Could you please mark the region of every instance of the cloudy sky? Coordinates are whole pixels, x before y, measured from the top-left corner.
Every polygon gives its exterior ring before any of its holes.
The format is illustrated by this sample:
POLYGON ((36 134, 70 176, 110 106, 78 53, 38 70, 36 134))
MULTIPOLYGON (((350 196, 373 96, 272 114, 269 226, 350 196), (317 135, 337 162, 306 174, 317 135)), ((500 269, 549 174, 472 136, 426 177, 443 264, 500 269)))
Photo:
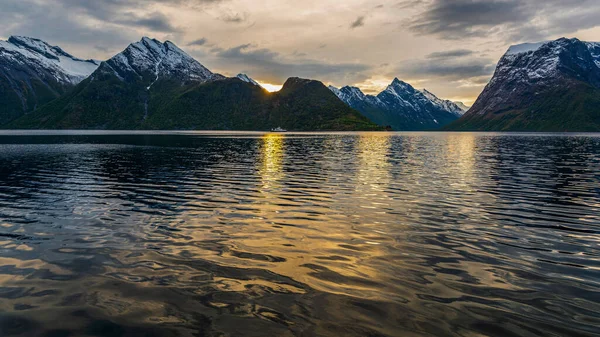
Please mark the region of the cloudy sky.
POLYGON ((301 0, 73 0, 0 0, 0 39, 13 35, 23 35, 41 38, 82 58, 107 59, 143 36, 173 41, 211 70, 230 76, 243 71, 262 83, 281 85, 287 77, 294 76, 318 79, 337 86, 354 85, 371 94, 383 89, 395 76, 420 88, 426 88, 442 97, 472 103, 489 79, 499 58, 511 44, 530 41, 541 41, 566 36, 591 41, 600 40, 600 0, 301 0))

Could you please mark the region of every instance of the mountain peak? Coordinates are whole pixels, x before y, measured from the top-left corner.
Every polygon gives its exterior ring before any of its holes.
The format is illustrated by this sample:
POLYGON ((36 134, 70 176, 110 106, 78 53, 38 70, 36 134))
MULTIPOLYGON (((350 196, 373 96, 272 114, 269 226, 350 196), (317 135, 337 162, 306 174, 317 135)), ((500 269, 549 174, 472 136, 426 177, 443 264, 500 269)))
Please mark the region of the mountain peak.
POLYGON ((162 44, 163 43, 154 38, 150 38, 150 37, 145 36, 141 38, 140 42, 154 43, 158 44, 162 44))
POLYGON ((597 99, 600 88, 600 44, 591 42, 585 42, 575 38, 561 38, 553 41, 512 46, 499 62, 493 77, 464 118, 452 127, 463 130, 476 130, 563 131, 581 129, 593 129, 594 118, 598 118, 597 99), (578 104, 573 104, 575 96, 578 104))
POLYGON ((21 48, 24 48, 32 52, 40 54, 47 58, 57 60, 59 59, 59 56, 65 56, 70 58, 74 58, 73 56, 67 53, 60 48, 49 44, 43 40, 35 38, 23 36, 9 36, 8 42, 12 44, 21 48))
POLYGON ((65 83, 76 84, 91 74, 98 66, 100 62, 93 60, 84 60, 77 58, 66 52, 59 47, 53 46, 42 40, 36 38, 21 36, 12 36, 6 41, 0 41, 0 50, 3 50, 2 57, 24 64, 28 64, 30 69, 34 70, 37 69, 41 72, 48 73, 52 73, 52 77, 59 83, 65 83))
POLYGON ((8 122, 26 112, 31 111, 68 91, 95 71, 100 63, 92 60, 82 60, 71 55, 60 48, 49 44, 39 39, 22 36, 12 36, 6 41, 0 40, 0 67, 2 71, 0 82, 7 84, 0 92, 0 101, 3 105, 0 109, 0 123, 8 122))
POLYGON ((236 77, 241 80, 248 83, 258 86, 260 86, 260 84, 248 76, 248 75, 241 73, 236 76, 236 77))
POLYGON ((415 89, 410 84, 401 80, 396 77, 393 81, 392 80, 391 86, 398 87, 406 89, 415 89))
POLYGON ((405 82, 398 79, 399 78, 394 78, 393 82, 383 91, 390 93, 394 95, 400 95, 404 93, 405 92, 409 93, 413 93, 417 90, 411 85, 405 82))
POLYGON ((191 82, 204 82, 219 79, 223 76, 214 74, 193 58, 173 43, 169 41, 164 42, 148 37, 144 37, 138 42, 132 43, 122 52, 107 61, 103 71, 108 72, 112 72, 121 79, 128 81, 141 80, 150 84, 149 89, 153 83, 161 79, 167 79, 176 80, 182 83, 191 82))
POLYGON ((396 130, 420 130, 435 129, 454 121, 464 113, 464 109, 453 102, 440 99, 427 90, 419 91, 409 84, 395 77, 389 86, 376 96, 364 94, 358 87, 346 86, 338 89, 330 85, 329 89, 341 100, 351 107, 356 109, 375 122, 380 125, 389 125, 396 130))
POLYGON ((283 88, 294 86, 303 85, 309 84, 313 82, 317 82, 318 81, 313 80, 296 77, 289 77, 285 82, 283 86, 283 88))
POLYGON ((514 45, 510 46, 505 54, 505 56, 524 54, 540 50, 545 47, 553 47, 555 48, 560 46, 565 47, 571 45, 571 44, 584 43, 588 45, 591 44, 595 44, 592 42, 584 42, 576 38, 569 38, 563 37, 555 40, 536 42, 531 42, 514 45))

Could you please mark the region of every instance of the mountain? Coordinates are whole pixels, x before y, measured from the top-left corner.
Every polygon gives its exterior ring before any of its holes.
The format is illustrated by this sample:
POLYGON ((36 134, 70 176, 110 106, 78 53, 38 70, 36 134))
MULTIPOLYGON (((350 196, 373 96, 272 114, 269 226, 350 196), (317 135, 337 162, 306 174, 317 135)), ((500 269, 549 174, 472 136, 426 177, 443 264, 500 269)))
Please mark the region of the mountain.
POLYGON ((146 90, 150 90, 157 81, 169 81, 182 85, 188 83, 202 83, 215 80, 224 79, 222 75, 214 74, 197 61, 169 41, 163 43, 155 39, 144 37, 141 41, 131 44, 122 52, 116 55, 107 61, 102 63, 92 78, 113 75, 123 82, 141 84, 146 90))
POLYGON ((271 94, 260 86, 235 78, 228 79, 196 86, 183 91, 171 100, 166 102, 153 113, 141 127, 147 129, 200 129, 223 130, 269 130, 277 127, 297 131, 340 130, 378 130, 382 129, 342 102, 321 82, 307 79, 291 78, 286 81, 280 91, 271 94))
POLYGON ((577 39, 562 38, 554 41, 524 44, 510 47, 498 64, 493 77, 470 110, 459 120, 448 126, 449 130, 531 131, 600 131, 600 43, 583 42, 577 39))
POLYGON ((426 90, 421 91, 416 89, 409 84, 396 78, 387 88, 376 96, 364 94, 359 88, 347 86, 340 89, 331 86, 328 88, 343 101, 351 107, 358 110, 365 116, 377 124, 390 126, 395 130, 428 130, 437 129, 459 118, 466 111, 455 103, 450 101, 440 99, 430 92, 426 90))
POLYGON ((253 79, 248 76, 249 75, 243 74, 238 74, 236 77, 241 80, 245 82, 250 83, 257 86, 260 86, 260 84, 253 79))
POLYGON ((463 114, 471 108, 467 106, 462 102, 458 101, 453 101, 453 103, 457 105, 463 112, 462 114, 463 114))
POLYGON ((94 60, 83 60, 75 57, 58 47, 50 45, 42 40, 19 36, 12 36, 6 41, 0 41, 0 99, 2 103, 0 107, 0 126, 56 98, 65 93, 94 72, 100 63, 94 60))
POLYGON ((97 70, 68 93, 9 124, 11 128, 76 129, 204 129, 227 130, 268 130, 278 126, 291 130, 369 130, 379 128, 342 102, 320 82, 293 78, 288 80, 280 92, 271 94, 248 77, 227 78, 212 72, 172 43, 143 38, 109 60, 101 63, 97 70))

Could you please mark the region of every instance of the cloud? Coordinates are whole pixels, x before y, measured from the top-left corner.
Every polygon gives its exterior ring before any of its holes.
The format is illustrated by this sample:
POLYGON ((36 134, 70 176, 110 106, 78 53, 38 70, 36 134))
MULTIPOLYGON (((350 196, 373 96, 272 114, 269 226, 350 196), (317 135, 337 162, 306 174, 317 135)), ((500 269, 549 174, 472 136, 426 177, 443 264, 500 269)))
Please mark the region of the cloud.
POLYGON ((137 40, 140 34, 122 28, 141 29, 152 32, 169 33, 181 32, 163 12, 147 10, 159 5, 176 6, 183 6, 194 8, 212 5, 229 0, 114 0, 92 1, 70 0, 1 0, 0 5, 0 18, 2 25, 0 32, 7 35, 14 34, 27 35, 69 43, 92 41, 97 45, 105 45, 127 41, 137 40))
POLYGON ((2 0, 0 4, 0 19, 3 23, 0 31, 8 35, 23 35, 41 38, 55 44, 68 45, 93 43, 93 45, 114 47, 138 38, 137 34, 109 25, 90 25, 77 15, 69 14, 70 10, 58 3, 42 2, 32 0, 2 0))
POLYGON ((457 81, 471 79, 475 79, 484 77, 489 79, 493 73, 495 68, 495 63, 492 59, 473 57, 466 57, 456 57, 440 58, 421 60, 411 60, 403 62, 397 66, 394 73, 399 74, 403 77, 421 79, 442 79, 448 81, 457 81))
POLYGON ((206 38, 201 38, 188 43, 187 46, 202 46, 206 44, 208 42, 206 38))
POLYGON ((220 62, 235 63, 242 65, 241 71, 252 74, 255 77, 259 77, 265 81, 270 81, 273 83, 280 83, 284 81, 289 77, 296 76, 315 79, 319 79, 325 81, 339 81, 343 83, 349 83, 366 79, 368 76, 364 73, 369 70, 370 66, 358 63, 332 63, 316 60, 304 58, 302 53, 296 53, 296 57, 285 56, 277 52, 264 48, 258 48, 251 44, 244 44, 227 49, 213 48, 211 51, 220 62))
POLYGON ((430 79, 442 79, 446 81, 462 81, 466 80, 479 83, 483 77, 487 81, 492 74, 495 68, 495 64, 493 60, 488 58, 475 56, 475 52, 467 49, 456 49, 446 51, 436 52, 426 55, 424 59, 409 60, 401 63, 395 68, 395 72, 407 77, 421 79, 425 80, 430 79))
POLYGON ((357 19, 350 24, 350 28, 353 29, 364 26, 365 16, 359 16, 357 19))
POLYGON ((132 13, 127 13, 124 18, 117 21, 116 22, 126 25, 135 26, 149 29, 156 32, 176 32, 180 30, 171 25, 168 18, 162 13, 155 12, 145 16, 138 16, 132 13))
POLYGON ((425 56, 426 58, 431 59, 439 59, 454 58, 468 56, 469 56, 475 53, 474 52, 470 50, 464 49, 456 49, 458 50, 453 50, 441 52, 435 52, 425 56))
POLYGON ((424 4, 424 1, 422 0, 404 0, 406 1, 401 1, 395 4, 394 7, 402 9, 409 9, 414 8, 420 6, 424 4))
POLYGON ((482 38, 498 38, 511 41, 533 39, 541 39, 547 36, 558 33, 565 34, 584 29, 600 26, 600 20, 597 19, 600 14, 600 3, 594 0, 447 0, 433 0, 427 3, 422 1, 405 2, 405 5, 412 4, 421 9, 418 15, 404 23, 408 29, 418 35, 431 35, 442 39, 455 40, 475 37, 482 38))
POLYGON ((222 15, 219 19, 225 22, 232 23, 242 23, 248 20, 249 15, 247 14, 249 13, 227 13, 222 15))
POLYGON ((457 0, 451 1, 441 0, 437 0, 426 6, 425 11, 409 22, 409 29, 420 35, 436 35, 444 39, 458 39, 476 36, 481 37, 493 33, 501 25, 508 23, 525 22, 530 16, 530 14, 519 0, 506 0, 502 1, 488 0, 457 0))

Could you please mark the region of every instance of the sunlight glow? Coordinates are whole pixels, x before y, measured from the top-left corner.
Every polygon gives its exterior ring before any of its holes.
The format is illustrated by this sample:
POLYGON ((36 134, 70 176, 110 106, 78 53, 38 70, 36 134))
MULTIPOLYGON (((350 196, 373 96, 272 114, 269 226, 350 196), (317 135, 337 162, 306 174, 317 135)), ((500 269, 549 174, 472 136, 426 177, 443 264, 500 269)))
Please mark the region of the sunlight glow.
POLYGON ((267 83, 263 83, 259 82, 260 85, 268 91, 271 92, 276 92, 282 89, 282 85, 278 85, 267 83))
POLYGON ((263 182, 263 193, 277 186, 277 182, 284 176, 282 171, 283 167, 284 143, 284 135, 268 133, 262 137, 261 156, 262 154, 262 166, 259 172, 263 182))

